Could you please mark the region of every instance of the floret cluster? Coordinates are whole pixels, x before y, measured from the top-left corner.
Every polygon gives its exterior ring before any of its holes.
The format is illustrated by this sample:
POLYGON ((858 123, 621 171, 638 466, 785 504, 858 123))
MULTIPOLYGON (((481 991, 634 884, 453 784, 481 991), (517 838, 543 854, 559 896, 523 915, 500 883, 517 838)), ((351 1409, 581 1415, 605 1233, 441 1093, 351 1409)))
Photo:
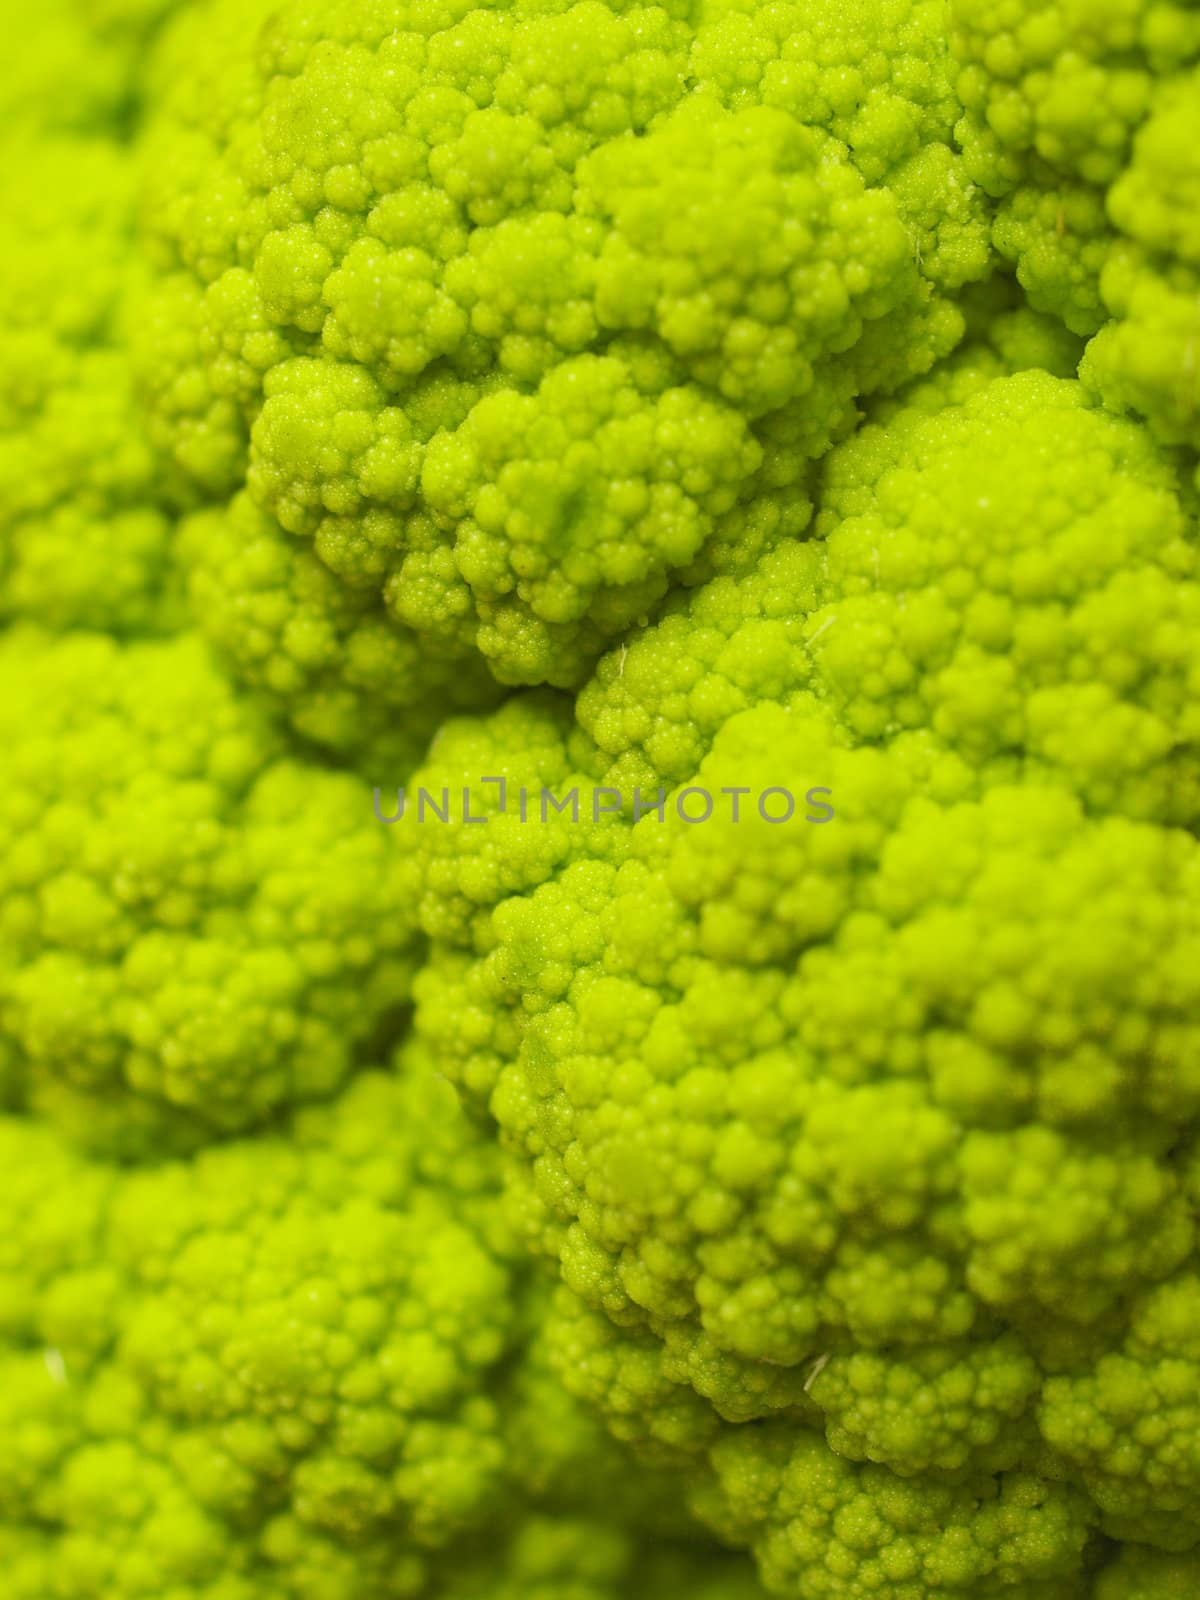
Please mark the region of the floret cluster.
POLYGON ((0 1595, 24 1600, 1195 1600, 1200 1564, 1200 8, 1180 0, 43 0, 12 17, 0 96, 0 1262, 0 1595))

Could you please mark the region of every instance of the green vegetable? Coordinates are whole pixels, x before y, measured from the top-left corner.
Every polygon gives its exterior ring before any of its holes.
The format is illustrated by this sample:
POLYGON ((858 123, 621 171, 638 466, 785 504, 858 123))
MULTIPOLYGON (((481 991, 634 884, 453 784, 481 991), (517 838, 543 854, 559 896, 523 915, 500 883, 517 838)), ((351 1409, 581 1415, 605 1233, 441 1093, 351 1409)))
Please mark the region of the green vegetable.
POLYGON ((11 1600, 1095 1600, 1185 1600, 1200 1586, 1200 1157, 1200 578, 1197 573, 1200 15, 1188 4, 1067 0, 503 0, 57 0, 22 13, 1 94, 0 243, 8 273, 0 320, 0 1572, 11 1600))
POLYGON ((955 52, 961 66, 957 82, 965 112, 958 130, 969 175, 1000 201, 993 230, 995 246, 1013 262, 1033 305, 1059 315, 1075 333, 1094 336, 1080 374, 1113 411, 1137 413, 1165 442, 1200 449, 1200 237, 1196 225, 1200 177, 1200 20, 1192 5, 1141 1, 1096 9, 1076 0, 948 0, 955 52))
POLYGON ((405 1005, 414 962, 411 924, 396 903, 400 872, 352 777, 283 756, 278 737, 217 672, 204 645, 192 636, 125 646, 99 635, 42 636, 17 630, 0 641, 0 734, 10 771, 0 805, 6 843, 0 857, 5 911, 0 939, 0 1037, 22 1091, 51 1113, 71 1119, 86 1139, 196 1138, 256 1121, 281 1104, 331 1093, 351 1069, 356 1052, 405 1005))
MULTIPOLYGON (((144 360, 153 434, 201 483, 226 489, 245 476, 254 499, 352 589, 460 663, 478 649, 503 682, 579 685, 597 655, 681 582, 752 565, 766 545, 804 526, 806 462, 853 422, 855 395, 893 387, 951 348, 962 322, 943 289, 986 276, 990 264, 983 207, 950 149, 945 41, 922 89, 929 144, 892 111, 898 97, 881 84, 877 117, 851 131, 839 111, 850 95, 835 58, 858 47, 838 7, 805 25, 828 39, 829 73, 756 96, 731 76, 730 47, 750 18, 718 12, 700 26, 645 6, 618 13, 586 0, 569 8, 419 12, 387 35, 371 9, 317 8, 294 37, 278 18, 252 59, 203 8, 182 23, 206 73, 245 73, 244 92, 196 96, 193 65, 164 92, 148 134, 150 236, 163 271, 146 317, 187 323, 187 338, 155 339, 144 360)), ((925 41, 881 26, 881 69, 907 77, 925 41)), ((204 564, 201 583, 226 612, 242 604, 244 575, 204 564)), ((753 46, 783 58, 810 38, 787 31, 753 46)), ((354 682, 336 595, 329 629, 343 634, 341 675, 354 682)))
MULTIPOLYGON (((131 1172, 81 1156, 50 1131, 11 1117, 0 1122, 4 1206, 24 1221, 0 1252, 5 1353, 0 1405, 7 1445, 0 1483, 7 1592, 19 1600, 110 1591, 139 1596, 290 1597, 514 1594, 573 1600, 655 1592, 640 1570, 660 1563, 676 1584, 706 1563, 671 1502, 669 1480, 647 1471, 633 1493, 614 1445, 550 1383, 536 1335, 539 1287, 527 1277, 496 1208, 497 1162, 493 1142, 465 1119, 449 1087, 424 1061, 409 1058, 391 1075, 365 1073, 335 1102, 294 1116, 275 1134, 212 1148, 193 1161, 131 1172)), ((727 1584, 712 1582, 714 1600, 753 1592, 734 1568, 727 1584)))

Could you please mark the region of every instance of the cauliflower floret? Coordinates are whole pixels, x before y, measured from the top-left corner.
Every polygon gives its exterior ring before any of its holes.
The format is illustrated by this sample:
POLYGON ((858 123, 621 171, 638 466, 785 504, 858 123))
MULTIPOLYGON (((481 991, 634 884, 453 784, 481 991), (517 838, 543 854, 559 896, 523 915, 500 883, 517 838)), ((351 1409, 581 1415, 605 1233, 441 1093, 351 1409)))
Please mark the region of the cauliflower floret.
POLYGON ((396 1022, 407 999, 415 959, 412 925, 398 896, 398 865, 359 781, 288 756, 263 715, 231 689, 195 636, 123 646, 100 635, 43 636, 16 629, 0 643, 0 741, 6 753, 0 874, 0 1047, 26 1097, 68 1122, 79 1136, 133 1149, 158 1137, 185 1142, 259 1121, 288 1101, 328 1095, 351 1070, 357 1048, 396 1022))

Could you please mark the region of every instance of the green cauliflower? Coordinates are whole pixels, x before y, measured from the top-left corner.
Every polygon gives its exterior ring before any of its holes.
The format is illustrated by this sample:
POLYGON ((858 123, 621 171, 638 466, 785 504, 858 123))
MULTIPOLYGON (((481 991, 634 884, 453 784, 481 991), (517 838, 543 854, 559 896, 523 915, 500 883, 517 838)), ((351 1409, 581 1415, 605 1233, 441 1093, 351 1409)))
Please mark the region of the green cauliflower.
POLYGON ((1016 268, 1033 306, 1058 314, 1076 334, 1092 336, 1080 374, 1111 409, 1145 417, 1160 440, 1200 451, 1200 248, 1194 223, 1200 173, 1197 161, 1200 95, 1200 20, 1191 4, 1138 0, 1097 7, 1080 0, 949 0, 957 89, 965 110, 957 131, 969 176, 998 201, 992 241, 1016 268))
POLYGON ((291 538, 243 492, 227 507, 208 507, 191 513, 176 527, 171 564, 183 573, 187 596, 206 636, 227 667, 261 704, 312 748, 361 767, 381 782, 411 772, 447 713, 491 706, 502 694, 479 658, 451 646, 443 648, 394 623, 382 612, 369 589, 345 584, 307 547, 291 538))
POLYGON ((144 74, 150 50, 168 17, 191 0, 46 0, 45 4, 15 12, 9 19, 8 50, 0 101, 5 135, 95 134, 123 139, 141 109, 146 88, 144 74))
POLYGON ((56 628, 95 627, 123 635, 163 631, 182 625, 181 581, 170 554, 175 513, 189 492, 154 446, 143 424, 128 345, 131 298, 145 278, 133 255, 136 179, 130 154, 108 138, 60 135, 16 141, 0 176, 0 244, 6 264, 0 367, 0 619, 28 618, 56 628))
POLYGON ((0 413, 0 1323, 0 1587, 15 1600, 1079 1600, 1182 1600, 1199 1586, 1200 902, 1196 526, 1199 13, 1184 0, 498 0, 53 0, 18 17, 3 87, 0 413))
POLYGON ((526 1275, 496 1205, 500 1169, 494 1143, 464 1116, 445 1080, 411 1051, 393 1073, 365 1072, 332 1105, 300 1112, 275 1132, 140 1173, 78 1155, 51 1130, 0 1120, 4 1201, 26 1220, 0 1251, 0 1341, 6 1460, 0 1471, 0 1547, 13 1600, 84 1599, 102 1590, 180 1600, 394 1600, 426 1595, 465 1600, 512 1594, 547 1600, 599 1600, 655 1592, 647 1573, 661 1569, 682 1584, 707 1567, 712 1600, 751 1600, 757 1589, 744 1568, 711 1556, 672 1505, 661 1473, 635 1470, 548 1378, 536 1335, 540 1287, 526 1275), (592 1509, 598 1480, 607 1487, 607 1511, 592 1509))
MULTIPOLYGON (((841 1523, 807 1523, 810 1559, 839 1578, 790 1565, 800 1535, 791 1493, 757 1509, 761 1440, 787 1476, 833 1472, 838 1494, 909 1498, 895 1513, 925 1552, 890 1575, 895 1600, 926 1592, 1068 1594, 1105 1533, 1161 1545, 1185 1507, 1166 1439, 1161 1492, 1148 1465, 1132 1490, 1107 1489, 1086 1421, 1068 1438, 1074 1395, 1131 1392, 1109 1367, 1139 1294, 1183 1294, 1195 1237, 1187 1175, 1174 1154, 1197 1117, 1197 853, 1188 833, 1119 817, 1090 817, 1067 790, 991 783, 927 735, 901 734, 888 746, 855 748, 817 701, 734 714, 687 786, 696 794, 829 791, 835 822, 782 829, 754 808, 695 827, 681 818, 674 789, 664 818, 504 830, 428 860, 422 918, 446 944, 417 982, 418 1029, 448 1070, 488 1104, 520 1159, 509 1172, 510 1199, 531 1249, 547 1252, 592 1318, 568 1303, 557 1339, 561 1377, 633 1444, 712 1462, 722 1491, 693 1491, 718 1530, 755 1546, 769 1585, 798 1597, 867 1594, 873 1569, 837 1554, 841 1523), (1002 1504, 1045 1507, 1044 1532, 1009 1543, 1009 1514, 979 1509, 981 1483, 1000 1474, 1002 1504), (940 1543, 959 1517, 974 1554, 940 1543), (519 882, 488 916, 478 903, 519 882)), ((568 785, 570 734, 546 744, 568 785)))
POLYGON ((718 580, 678 598, 669 614, 604 658, 577 700, 579 721, 598 747, 591 766, 618 784, 679 783, 692 773, 731 714, 766 701, 786 704, 806 691, 817 695, 856 738, 868 744, 929 729, 991 779, 1055 781, 1081 796, 1091 810, 1190 824, 1198 815, 1195 708, 1200 687, 1200 599, 1192 518, 1171 466, 1140 429, 1091 407, 1081 384, 1035 369, 1004 376, 1001 357, 974 350, 841 444, 824 462, 815 542, 782 545, 743 578, 718 580))
POLYGON ((548 1327, 559 1379, 639 1452, 676 1462, 695 1510, 726 1539, 753 1547, 769 1588, 783 1596, 1080 1595, 1112 1538, 1174 1551, 1196 1541, 1186 1402, 1169 1417, 1167 1383, 1190 1393, 1183 1331, 1195 1260, 1189 1142, 1197 1114, 1196 852, 1194 771, 1193 522, 1171 464, 1137 427, 1096 410, 1080 383, 1046 371, 1010 371, 1030 349, 1056 365, 1063 347, 1042 323, 1014 322, 893 402, 823 463, 814 540, 775 545, 750 574, 716 576, 605 658, 575 703, 522 695, 491 716, 449 722, 409 785, 407 798, 468 782, 462 809, 487 826, 430 826, 405 811, 392 822, 431 955, 414 986, 417 1031, 466 1093, 489 1106, 513 1152, 508 1201, 529 1248, 556 1260, 563 1283, 548 1327), (756 803, 771 791, 809 810, 787 829, 756 803), (1153 1415, 1137 1452, 1121 1429, 1153 1415))
POLYGON ((234 692, 196 636, 124 645, 101 634, 46 635, 14 629, 0 640, 0 742, 6 752, 0 873, 0 1060, 12 1094, 68 1121, 82 1137, 137 1147, 251 1125, 292 1100, 328 1095, 353 1067, 357 1051, 398 1025, 416 962, 412 922, 395 900, 400 874, 358 782, 289 754, 267 720, 234 692))
MULTIPOLYGON (((896 5, 886 16, 791 18, 760 42, 780 69, 811 30, 827 42, 827 66, 809 78, 754 95, 730 80, 729 48, 750 17, 718 10, 689 20, 656 7, 618 8, 581 4, 406 12, 399 27, 386 9, 282 11, 259 32, 220 3, 186 12, 160 49, 146 136, 145 230, 158 281, 145 300, 135 358, 151 436, 208 496, 229 497, 245 485, 258 509, 311 551, 354 596, 328 595, 332 634, 346 605, 362 603, 469 676, 480 654, 501 683, 578 686, 608 643, 655 610, 670 589, 749 562, 808 517, 805 464, 853 425, 858 395, 894 388, 953 347, 964 327, 952 293, 991 270, 986 210, 949 145, 954 103, 943 36, 912 127, 893 112, 935 27, 929 7, 896 5), (841 62, 869 37, 877 86, 869 118, 849 120, 841 62)), ((226 615, 253 602, 241 562, 202 562, 201 587, 226 615)), ((331 694, 356 694, 355 665, 343 649, 327 659, 331 694)), ((279 679, 306 671, 301 646, 282 642, 279 679)), ((242 641, 229 654, 240 671, 249 652, 242 641)))
POLYGON ((1200 687, 1200 600, 1193 529, 1171 469, 1138 429, 1088 407, 1080 385, 1034 371, 991 382, 963 403, 929 415, 898 412, 880 429, 864 428, 828 461, 818 531, 827 537, 822 603, 808 617, 807 640, 822 695, 857 736, 870 741, 904 728, 929 728, 981 767, 1018 758, 1022 775, 1041 781, 1051 775, 1080 795, 1091 809, 1192 824, 1198 815, 1195 708, 1200 687))

